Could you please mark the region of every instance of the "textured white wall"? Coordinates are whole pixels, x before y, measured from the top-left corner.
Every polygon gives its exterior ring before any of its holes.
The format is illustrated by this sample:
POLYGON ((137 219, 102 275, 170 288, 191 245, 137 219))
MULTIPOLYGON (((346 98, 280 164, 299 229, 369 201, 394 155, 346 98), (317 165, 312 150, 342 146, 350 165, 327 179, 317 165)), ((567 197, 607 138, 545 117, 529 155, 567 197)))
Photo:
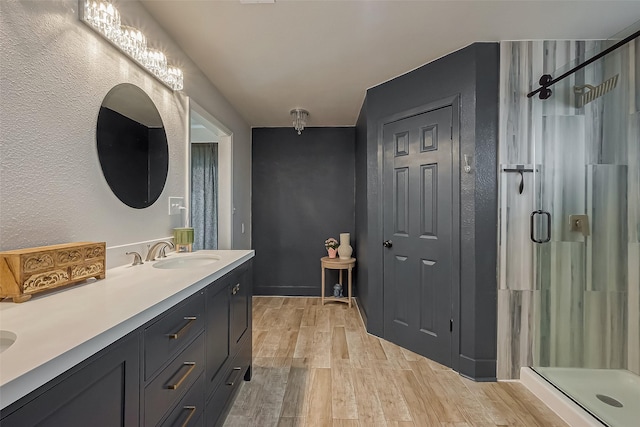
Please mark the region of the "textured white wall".
MULTIPOLYGON (((178 225, 179 216, 167 216, 167 196, 185 196, 187 180, 186 164, 188 109, 187 95, 192 91, 207 99, 197 101, 234 131, 234 141, 239 141, 239 169, 249 170, 250 154, 244 153, 250 146, 249 127, 157 25, 137 2, 121 2, 121 13, 133 24, 139 27, 185 70, 185 93, 173 93, 133 63, 77 19, 78 0, 53 1, 0 1, 0 146, 0 250, 84 240, 106 241, 108 247, 170 236, 173 227, 178 225), (95 132, 98 110, 105 95, 113 86, 125 82, 135 84, 142 88, 156 104, 165 125, 170 151, 169 174, 163 193, 155 204, 145 210, 133 209, 120 202, 111 192, 101 172, 95 142, 95 132)), ((250 178, 240 177, 234 190, 242 207, 250 201, 250 178)), ((239 238, 235 247, 249 247, 250 241, 239 238)), ((238 222, 249 221, 249 205, 238 222)))

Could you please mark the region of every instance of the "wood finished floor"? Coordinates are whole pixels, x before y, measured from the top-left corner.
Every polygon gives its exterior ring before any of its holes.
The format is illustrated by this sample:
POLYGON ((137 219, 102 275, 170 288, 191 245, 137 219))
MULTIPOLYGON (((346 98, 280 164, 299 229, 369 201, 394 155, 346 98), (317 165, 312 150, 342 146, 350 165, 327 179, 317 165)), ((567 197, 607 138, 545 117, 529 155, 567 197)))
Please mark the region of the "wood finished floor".
POLYGON ((567 426, 564 422, 519 383, 477 383, 462 377, 451 369, 366 333, 356 308, 340 303, 328 303, 321 307, 319 298, 253 297, 253 381, 243 383, 225 423, 225 427, 267 426, 401 427, 418 426, 567 426))

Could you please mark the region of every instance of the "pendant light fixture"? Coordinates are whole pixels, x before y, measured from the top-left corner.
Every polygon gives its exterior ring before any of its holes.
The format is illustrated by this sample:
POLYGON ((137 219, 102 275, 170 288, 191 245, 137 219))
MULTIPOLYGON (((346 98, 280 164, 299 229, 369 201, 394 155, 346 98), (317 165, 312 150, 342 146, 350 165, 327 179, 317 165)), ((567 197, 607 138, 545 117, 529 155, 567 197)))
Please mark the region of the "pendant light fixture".
POLYGON ((306 110, 297 108, 290 111, 291 118, 292 118, 294 128, 298 133, 299 136, 307 123, 307 120, 309 116, 309 112, 306 110))

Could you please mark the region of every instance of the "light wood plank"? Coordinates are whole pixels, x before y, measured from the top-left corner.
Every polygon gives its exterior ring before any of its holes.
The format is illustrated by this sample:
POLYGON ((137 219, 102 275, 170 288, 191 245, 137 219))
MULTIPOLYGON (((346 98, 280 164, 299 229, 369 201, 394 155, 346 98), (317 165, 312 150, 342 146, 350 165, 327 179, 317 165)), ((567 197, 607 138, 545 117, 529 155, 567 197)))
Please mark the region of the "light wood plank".
POLYGON ((328 419, 332 419, 332 385, 331 368, 314 368, 311 370, 312 374, 310 392, 310 396, 313 397, 309 399, 308 412, 306 415, 308 420, 328 419))
POLYGON ((345 365, 335 364, 331 368, 332 380, 332 411, 334 419, 343 419, 358 420, 358 414, 351 374, 351 368, 345 365))
POLYGON ((311 374, 308 360, 304 359, 294 359, 290 369, 282 408, 281 417, 292 418, 305 417, 309 411, 310 375, 311 374))
POLYGON ((306 421, 305 427, 332 427, 333 425, 333 419, 329 418, 307 418, 306 421))
POLYGON ((315 327, 316 325, 316 321, 317 305, 310 305, 305 308, 305 309, 303 313, 303 316, 301 320, 301 327, 306 326, 310 326, 315 327))
POLYGON ((328 306, 331 314, 330 319, 330 324, 332 328, 339 327, 344 327, 346 324, 345 316, 345 312, 350 308, 342 303, 333 303, 328 306))
POLYGON ((351 366, 355 368, 370 368, 371 366, 370 362, 367 356, 365 343, 366 337, 359 331, 352 331, 346 330, 345 335, 346 333, 347 346, 349 353, 349 358, 351 362, 351 366))
POLYGON ((396 385, 394 379, 397 371, 390 369, 380 369, 376 374, 376 386, 381 405, 387 422, 392 421, 412 421, 410 413, 403 395, 396 385))
POLYGON ((410 369, 408 362, 403 353, 400 347, 381 338, 379 341, 388 360, 392 363, 394 368, 401 369, 410 369))
POLYGON ((401 391, 407 404, 409 411, 414 422, 418 422, 422 425, 437 425, 440 421, 437 417, 419 382, 415 376, 412 370, 399 370, 395 378, 396 384, 401 391))
POLYGON ((352 382, 354 390, 358 416, 358 418, 365 426, 371 426, 377 423, 384 423, 384 413, 378 395, 377 388, 375 382, 375 374, 369 369, 352 369, 352 382))
POLYGON ((296 344, 293 355, 294 358, 309 358, 313 357, 314 351, 314 341, 315 327, 311 326, 301 326, 297 338, 296 344))
POLYGON ((554 427, 564 426, 565 425, 564 421, 557 416, 554 412, 549 411, 549 408, 541 401, 525 388, 522 384, 514 382, 505 382, 501 384, 515 400, 521 403, 519 404, 536 419, 538 423, 545 426, 554 427))
POLYGON ((331 368, 331 332, 317 331, 314 333, 312 367, 317 368, 331 368))
POLYGON ((461 422, 465 421, 475 425, 480 425, 484 426, 493 424, 490 416, 471 391, 467 388, 460 375, 452 371, 443 371, 436 371, 435 375, 443 389, 446 390, 446 397, 448 402, 455 402, 459 412, 461 413, 464 419, 456 422, 461 422))
POLYGON ((359 427, 361 426, 358 420, 350 419, 338 419, 334 418, 333 421, 333 427, 359 427))
POLYGON ((367 355, 370 360, 387 360, 387 356, 381 344, 381 340, 377 337, 367 334, 366 337, 367 350, 366 348, 367 355))
POLYGON ((281 331, 281 337, 279 343, 278 348, 274 357, 278 357, 291 358, 294 356, 295 348, 297 343, 298 335, 298 330, 290 330, 288 331, 281 331))
POLYGON ((346 336, 344 327, 334 327, 331 339, 331 352, 332 360, 341 359, 349 359, 349 354, 346 336))
POLYGON ((326 305, 324 306, 318 306, 316 310, 316 327, 317 331, 326 332, 331 332, 331 319, 330 321, 331 313, 331 308, 326 305))
POLYGON ((566 427, 565 423, 518 383, 477 383, 464 378, 447 367, 366 333, 355 306, 350 308, 343 304, 319 305, 320 298, 254 297, 253 339, 254 351, 252 382, 243 383, 225 424, 226 427, 245 426, 346 426, 377 427, 398 426, 432 427, 535 426, 566 427))
MULTIPOLYGON (((306 418, 300 417, 291 418, 285 417, 281 417, 279 420, 277 427, 304 427, 306 423, 306 418)), ((225 425, 226 427, 226 422, 225 425)))

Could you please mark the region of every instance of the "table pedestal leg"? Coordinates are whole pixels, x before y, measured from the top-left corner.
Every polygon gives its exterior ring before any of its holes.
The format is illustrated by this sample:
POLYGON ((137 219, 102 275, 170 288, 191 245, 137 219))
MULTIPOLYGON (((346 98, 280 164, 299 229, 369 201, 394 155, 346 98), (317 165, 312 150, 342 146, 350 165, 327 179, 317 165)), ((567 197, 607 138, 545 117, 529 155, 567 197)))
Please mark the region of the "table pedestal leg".
POLYGON ((349 268, 348 271, 348 300, 349 308, 351 308, 352 300, 351 302, 352 292, 352 268, 349 268))
POLYGON ((322 276, 321 287, 321 305, 324 305, 325 291, 325 269, 322 265, 321 268, 321 272, 322 270, 321 278, 322 276))

